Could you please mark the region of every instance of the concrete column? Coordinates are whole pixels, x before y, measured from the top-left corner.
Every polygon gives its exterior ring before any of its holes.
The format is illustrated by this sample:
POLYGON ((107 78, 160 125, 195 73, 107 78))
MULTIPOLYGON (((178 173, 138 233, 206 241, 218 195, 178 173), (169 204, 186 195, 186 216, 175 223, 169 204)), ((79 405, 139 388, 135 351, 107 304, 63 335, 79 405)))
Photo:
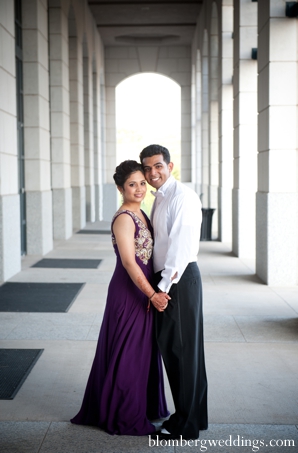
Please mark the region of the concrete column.
POLYGON ((191 182, 192 178, 192 170, 191 166, 192 162, 191 137, 191 132, 192 128, 191 123, 191 51, 186 47, 169 48, 168 53, 169 57, 176 59, 178 66, 177 70, 171 74, 174 79, 181 87, 181 182, 191 182))
POLYGON ((197 52, 196 64, 195 85, 195 147, 195 162, 194 179, 196 183, 195 189, 200 197, 202 193, 202 93, 201 95, 202 87, 201 60, 201 54, 199 50, 197 52))
POLYGON ((93 134, 94 162, 94 177, 95 199, 95 220, 97 221, 102 219, 102 161, 101 157, 102 153, 101 144, 101 123, 100 100, 99 96, 100 90, 100 81, 97 72, 93 72, 93 134))
POLYGON ((191 181, 195 190, 196 187, 196 66, 193 62, 192 66, 191 79, 191 181))
POLYGON ((70 137, 71 159, 71 175, 72 197, 72 208, 73 228, 80 229, 84 227, 86 223, 86 199, 85 186, 84 163, 84 118, 83 95, 83 82, 82 47, 78 42, 78 37, 74 34, 69 35, 69 76, 70 98, 70 137))
POLYGON ((25 148, 25 174, 26 196, 27 228, 27 254, 44 254, 51 250, 53 245, 52 211, 51 173, 50 150, 49 115, 49 81, 48 58, 48 31, 47 0, 23 0, 22 4, 23 10, 23 58, 24 80, 24 126, 25 148))
POLYGON ((258 52, 258 69, 259 73, 258 88, 258 109, 259 113, 258 126, 258 185, 256 218, 256 270, 259 277, 266 283, 270 285, 297 285, 297 279, 297 119, 297 20, 285 17, 285 2, 281 0, 270 1, 265 0, 258 13, 258 31, 259 35, 258 52))
POLYGON ((219 103, 219 192, 218 197, 219 201, 218 205, 219 227, 219 239, 223 242, 232 242, 232 197, 233 175, 233 88, 232 84, 233 66, 233 42, 232 38, 233 28, 233 6, 225 3, 230 3, 226 1, 222 4, 221 17, 220 57, 219 62, 220 62, 219 103))
POLYGON ((209 98, 209 181, 209 207, 216 209, 213 215, 212 230, 212 236, 214 239, 218 237, 218 199, 219 177, 219 129, 218 118, 219 114, 218 95, 218 64, 219 60, 218 25, 218 17, 216 4, 213 2, 212 9, 211 25, 209 43, 210 47, 209 52, 209 79, 210 83, 209 98))
POLYGON ((209 81, 208 58, 208 38, 206 30, 204 34, 204 39, 202 57, 202 203, 205 208, 209 207, 209 189, 208 191, 209 183, 209 117, 209 81))
POLYGON ((69 67, 68 44, 68 29, 67 16, 61 7, 51 7, 52 1, 49 1, 49 8, 50 70, 50 90, 51 112, 51 135, 52 169, 53 217, 53 230, 55 239, 68 239, 72 234, 72 205, 70 159, 70 129, 69 106, 69 67))
MULTIPOLYGON (((100 73, 99 82, 100 86, 99 90, 100 98, 100 147, 101 154, 100 152, 101 172, 101 198, 102 200, 100 212, 101 215, 100 220, 104 220, 104 197, 103 199, 104 184, 106 172, 106 164, 105 159, 106 151, 106 93, 103 73, 100 73)), ((115 199, 118 196, 116 195, 115 199)), ((117 201, 116 204, 117 206, 117 201)))
POLYGON ((92 64, 91 59, 87 56, 83 56, 83 76, 84 98, 84 151, 85 173, 86 201, 86 220, 90 222, 95 222, 95 202, 94 179, 94 152, 93 145, 94 147, 93 126, 93 104, 92 95, 93 95, 92 64))
POLYGON ((116 187, 113 178, 116 166, 119 162, 116 163, 116 126, 115 89, 115 85, 113 85, 113 81, 109 77, 110 82, 107 82, 105 94, 106 96, 106 126, 105 131, 106 141, 105 145, 106 149, 104 162, 105 166, 103 192, 103 220, 111 220, 117 208, 118 203, 116 187))
POLYGON ((252 49, 257 47, 257 3, 250 0, 236 0, 234 4, 234 108, 234 175, 233 198, 233 236, 232 247, 235 254, 240 257, 254 257, 255 253, 255 198, 257 174, 257 62, 251 58, 252 49))
POLYGON ((20 209, 18 189, 18 163, 17 140, 16 103, 15 53, 15 28, 14 3, 9 0, 0 0, 0 39, 1 43, 0 60, 0 282, 3 282, 21 270, 20 217, 20 209))

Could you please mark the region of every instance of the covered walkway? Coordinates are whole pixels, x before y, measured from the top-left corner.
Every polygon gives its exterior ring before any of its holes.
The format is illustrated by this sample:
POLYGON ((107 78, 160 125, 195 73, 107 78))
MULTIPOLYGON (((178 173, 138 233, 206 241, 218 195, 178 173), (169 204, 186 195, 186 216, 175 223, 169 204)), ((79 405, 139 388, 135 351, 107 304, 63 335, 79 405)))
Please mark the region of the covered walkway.
MULTIPOLYGON (((54 248, 46 258, 97 258, 103 260, 98 269, 46 269, 29 267, 42 256, 26 256, 22 262, 22 271, 9 280, 15 282, 77 282, 86 283, 67 313, 0 313, 1 348, 40 348, 44 351, 14 399, 0 401, 0 453, 59 453, 158 452, 206 451, 226 453, 236 451, 241 453, 255 451, 269 452, 278 451, 295 453, 298 443, 298 360, 298 287, 271 287, 264 284, 256 277, 251 261, 244 261, 232 255, 230 245, 219 242, 202 242, 198 260, 202 275, 204 289, 205 343, 207 369, 209 384, 209 430, 201 433, 201 440, 235 441, 234 446, 180 446, 149 446, 147 438, 109 436, 98 429, 70 425, 69 420, 79 408, 93 357, 104 308, 107 288, 114 266, 115 258, 109 234, 75 234, 69 239, 55 242, 54 248), (295 447, 280 444, 286 440, 294 440, 295 447), (269 446, 270 441, 279 443, 269 446)), ((97 222, 86 226, 90 229, 106 229, 109 223, 97 222)), ((173 410, 169 389, 167 388, 169 407, 173 410)))

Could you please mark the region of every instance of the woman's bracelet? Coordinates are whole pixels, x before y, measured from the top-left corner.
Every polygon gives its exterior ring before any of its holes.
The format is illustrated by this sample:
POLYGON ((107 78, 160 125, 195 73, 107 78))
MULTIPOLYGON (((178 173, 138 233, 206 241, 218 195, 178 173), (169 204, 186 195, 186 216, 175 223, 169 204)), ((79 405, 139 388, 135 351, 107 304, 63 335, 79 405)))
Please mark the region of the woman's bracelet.
POLYGON ((151 296, 152 297, 149 297, 150 302, 152 298, 156 293, 155 290, 151 296))

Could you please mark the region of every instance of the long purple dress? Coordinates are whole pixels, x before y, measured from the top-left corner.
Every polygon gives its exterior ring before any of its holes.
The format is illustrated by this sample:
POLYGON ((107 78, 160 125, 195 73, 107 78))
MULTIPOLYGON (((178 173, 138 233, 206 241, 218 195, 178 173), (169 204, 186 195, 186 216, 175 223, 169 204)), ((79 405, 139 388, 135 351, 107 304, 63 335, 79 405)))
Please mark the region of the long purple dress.
POLYGON ((95 356, 86 389, 81 409, 71 422, 77 424, 98 426, 111 434, 140 436, 153 433, 156 427, 148 421, 166 417, 168 413, 164 394, 164 387, 161 360, 153 333, 153 306, 147 311, 148 299, 137 287, 130 278, 121 261, 113 230, 113 223, 119 215, 130 215, 135 224, 135 253, 136 261, 149 281, 152 280, 153 271, 152 262, 152 228, 149 220, 146 216, 148 227, 131 211, 123 210, 116 213, 112 221, 112 240, 117 259, 116 267, 109 285, 105 311, 100 332, 95 356))

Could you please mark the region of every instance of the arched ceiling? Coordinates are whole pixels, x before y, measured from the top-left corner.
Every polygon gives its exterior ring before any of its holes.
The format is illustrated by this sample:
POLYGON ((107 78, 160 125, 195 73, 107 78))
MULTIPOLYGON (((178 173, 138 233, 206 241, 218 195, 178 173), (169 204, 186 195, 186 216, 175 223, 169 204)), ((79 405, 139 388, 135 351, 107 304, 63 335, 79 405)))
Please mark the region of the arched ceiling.
POLYGON ((203 0, 134 0, 89 0, 88 2, 96 22, 99 31, 105 46, 134 45, 190 45, 194 34, 197 19, 203 0))

